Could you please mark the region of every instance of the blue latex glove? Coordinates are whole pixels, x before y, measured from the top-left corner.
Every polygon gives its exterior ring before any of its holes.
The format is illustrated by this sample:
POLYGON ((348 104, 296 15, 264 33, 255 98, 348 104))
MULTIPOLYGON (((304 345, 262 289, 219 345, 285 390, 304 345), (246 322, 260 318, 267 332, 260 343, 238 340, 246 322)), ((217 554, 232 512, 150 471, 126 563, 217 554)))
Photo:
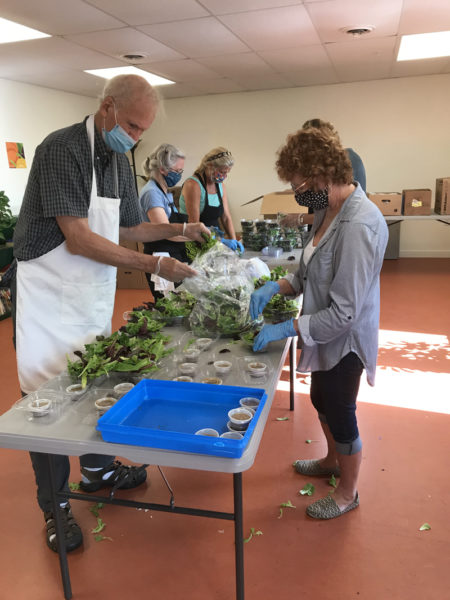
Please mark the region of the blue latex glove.
POLYGON ((253 346, 253 350, 256 351, 262 350, 269 342, 280 340, 290 337, 294 337, 298 335, 294 327, 294 319, 292 319, 287 321, 272 325, 265 325, 256 337, 253 346))
POLYGON ((265 307, 272 297, 280 291, 280 287, 278 283, 274 281, 268 281, 265 285, 254 291, 251 296, 249 309, 252 320, 255 320, 263 311, 265 307))
POLYGON ((221 242, 232 250, 234 251, 238 250, 241 255, 244 251, 244 247, 241 242, 240 242, 235 239, 231 239, 221 238, 221 242))

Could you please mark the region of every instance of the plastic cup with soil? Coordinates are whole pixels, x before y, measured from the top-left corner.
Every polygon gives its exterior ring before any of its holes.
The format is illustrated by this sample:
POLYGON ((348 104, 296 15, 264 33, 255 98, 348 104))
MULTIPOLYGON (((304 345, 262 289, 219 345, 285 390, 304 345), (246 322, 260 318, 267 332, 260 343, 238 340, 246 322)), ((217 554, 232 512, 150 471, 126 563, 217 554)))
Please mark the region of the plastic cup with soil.
POLYGON ((38 418, 43 417, 50 414, 51 409, 52 405, 52 401, 50 399, 42 398, 37 398, 28 403, 28 408, 33 418, 38 418))
POLYGON ((217 360, 219 361, 214 361, 213 365, 216 372, 216 373, 221 374, 226 374, 230 372, 232 368, 232 364, 230 361, 222 360, 217 360))
POLYGON ((83 388, 82 384, 80 383, 76 383, 71 385, 70 385, 66 388, 65 392, 67 397, 74 401, 78 399, 80 396, 86 392, 86 388, 83 388))
POLYGON ((219 434, 217 430, 210 428, 203 428, 194 433, 196 434, 194 435, 198 435, 210 437, 219 437, 219 434))
POLYGON ((100 398, 95 401, 95 407, 97 411, 98 416, 100 417, 104 414, 117 402, 117 398, 115 398, 111 396, 105 396, 107 397, 100 398))
POLYGON ((267 371, 267 365, 264 363, 258 361, 248 362, 248 372, 249 370, 251 376, 254 377, 261 377, 265 375, 267 371))
POLYGON ((239 400, 239 404, 243 407, 254 412, 257 410, 259 405, 260 401, 258 398, 254 397, 244 397, 239 400))
POLYGON ((237 408, 234 408, 228 411, 228 417, 232 425, 234 430, 241 431, 247 429, 248 425, 253 417, 253 413, 247 409, 241 407, 237 408))
POLYGON ((188 382, 192 382, 194 381, 192 377, 187 375, 181 375, 174 378, 173 377, 173 381, 188 382))
POLYGON ((134 384, 130 382, 122 382, 114 386, 114 392, 120 397, 124 395, 130 391, 134 386, 134 384))
POLYGON ((218 377, 206 377, 201 380, 201 383, 216 385, 221 385, 222 383, 222 379, 218 377))
POLYGON ((178 370, 181 375, 186 375, 191 377, 195 374, 197 366, 195 363, 190 362, 186 362, 178 365, 178 370))
POLYGON ((220 436, 220 438, 228 439, 239 440, 243 439, 243 434, 238 431, 229 431, 222 433, 220 436))

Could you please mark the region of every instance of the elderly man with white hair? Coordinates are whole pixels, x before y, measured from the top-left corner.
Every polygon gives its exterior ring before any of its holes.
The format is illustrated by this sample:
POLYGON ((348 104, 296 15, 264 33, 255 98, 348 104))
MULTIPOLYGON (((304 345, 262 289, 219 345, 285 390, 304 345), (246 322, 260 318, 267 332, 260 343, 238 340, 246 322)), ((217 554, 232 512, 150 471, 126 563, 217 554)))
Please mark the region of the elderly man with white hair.
MULTIPOLYGON (((136 252, 119 245, 119 239, 147 242, 182 234, 190 239, 202 241, 201 233, 210 233, 201 223, 157 224, 142 222, 137 195, 128 159, 125 155, 152 124, 158 109, 158 96, 145 79, 136 75, 117 76, 107 82, 97 112, 79 123, 52 133, 37 147, 14 236, 14 251, 17 262, 17 273, 12 288, 16 311, 15 325, 18 372, 22 393, 30 393, 63 370, 68 356, 99 335, 110 335, 116 284, 116 267, 129 268, 160 274, 168 280, 177 281, 196 273, 189 266, 169 257, 160 258, 136 252)), ((147 476, 146 467, 124 466, 113 457, 90 454, 80 457, 82 479, 80 485, 85 492, 92 492, 106 486, 132 488, 144 482, 147 476)), ((30 452, 36 478, 38 503, 44 514, 48 547, 56 551, 55 521, 51 501, 47 454, 30 452)), ((82 532, 73 517, 69 502, 61 503, 66 548, 69 552, 82 544, 82 532)), ((57 491, 68 491, 69 457, 57 455, 54 460, 57 491)))

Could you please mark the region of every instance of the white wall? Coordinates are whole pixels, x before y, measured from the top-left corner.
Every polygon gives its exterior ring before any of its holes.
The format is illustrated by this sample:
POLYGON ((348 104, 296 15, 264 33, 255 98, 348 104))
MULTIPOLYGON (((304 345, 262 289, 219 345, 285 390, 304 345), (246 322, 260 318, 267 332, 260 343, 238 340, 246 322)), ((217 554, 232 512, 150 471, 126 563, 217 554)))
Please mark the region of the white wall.
MULTIPOLYGON (((352 147, 360 154, 366 167, 368 192, 400 191, 410 188, 431 188, 434 196, 436 178, 450 176, 450 74, 344 84, 166 100, 164 118, 158 118, 145 135, 143 142, 136 153, 138 166, 153 147, 164 141, 180 146, 187 154, 185 175, 190 175, 202 156, 214 146, 223 145, 231 150, 237 161, 227 181, 233 219, 238 230, 240 217, 257 218, 261 202, 243 207, 243 203, 264 193, 287 188, 278 180, 274 169, 275 153, 290 132, 296 131, 307 118, 318 117, 331 121, 339 131, 344 145, 352 147)), ((450 226, 441 223, 420 221, 401 224, 400 256, 450 256, 450 226)))
POLYGON ((24 192, 36 146, 51 132, 58 129, 80 121, 88 114, 94 112, 98 102, 95 99, 36 86, 0 79, 0 190, 4 190, 10 201, 13 214, 17 214, 20 208, 24 192), (8 165, 5 142, 22 142, 24 146, 27 169, 11 169, 8 165))
MULTIPOLYGON (((367 170, 368 191, 400 191, 405 188, 428 187, 434 191, 436 178, 450 175, 450 74, 325 86, 175 99, 165 101, 165 118, 158 118, 147 133, 136 154, 138 166, 152 148, 164 140, 183 147, 188 156, 185 173, 190 174, 206 151, 217 145, 225 145, 233 152, 236 162, 227 183, 233 217, 238 230, 240 217, 258 217, 260 202, 243 208, 239 205, 261 194, 285 188, 274 172, 275 153, 289 132, 295 131, 307 118, 318 117, 332 121, 340 133, 344 144, 353 147, 362 157, 367 170)), ((98 106, 95 99, 0 79, 0 188, 10 197, 14 214, 19 210, 35 148, 49 132, 81 120, 98 106), (28 169, 8 169, 5 141, 24 142, 28 169)), ((450 227, 441 223, 420 221, 403 223, 401 227, 401 256, 450 256, 450 227)))

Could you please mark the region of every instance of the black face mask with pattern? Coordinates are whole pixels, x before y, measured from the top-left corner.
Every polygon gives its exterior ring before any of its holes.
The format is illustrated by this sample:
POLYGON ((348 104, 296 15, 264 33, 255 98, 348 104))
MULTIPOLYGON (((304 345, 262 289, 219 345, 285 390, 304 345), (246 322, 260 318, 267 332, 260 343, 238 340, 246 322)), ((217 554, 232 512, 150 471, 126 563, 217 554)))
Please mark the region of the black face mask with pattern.
POLYGON ((325 209, 328 205, 328 190, 326 189, 316 192, 312 190, 307 190, 301 193, 295 193, 295 200, 300 206, 304 206, 316 210, 325 209))

